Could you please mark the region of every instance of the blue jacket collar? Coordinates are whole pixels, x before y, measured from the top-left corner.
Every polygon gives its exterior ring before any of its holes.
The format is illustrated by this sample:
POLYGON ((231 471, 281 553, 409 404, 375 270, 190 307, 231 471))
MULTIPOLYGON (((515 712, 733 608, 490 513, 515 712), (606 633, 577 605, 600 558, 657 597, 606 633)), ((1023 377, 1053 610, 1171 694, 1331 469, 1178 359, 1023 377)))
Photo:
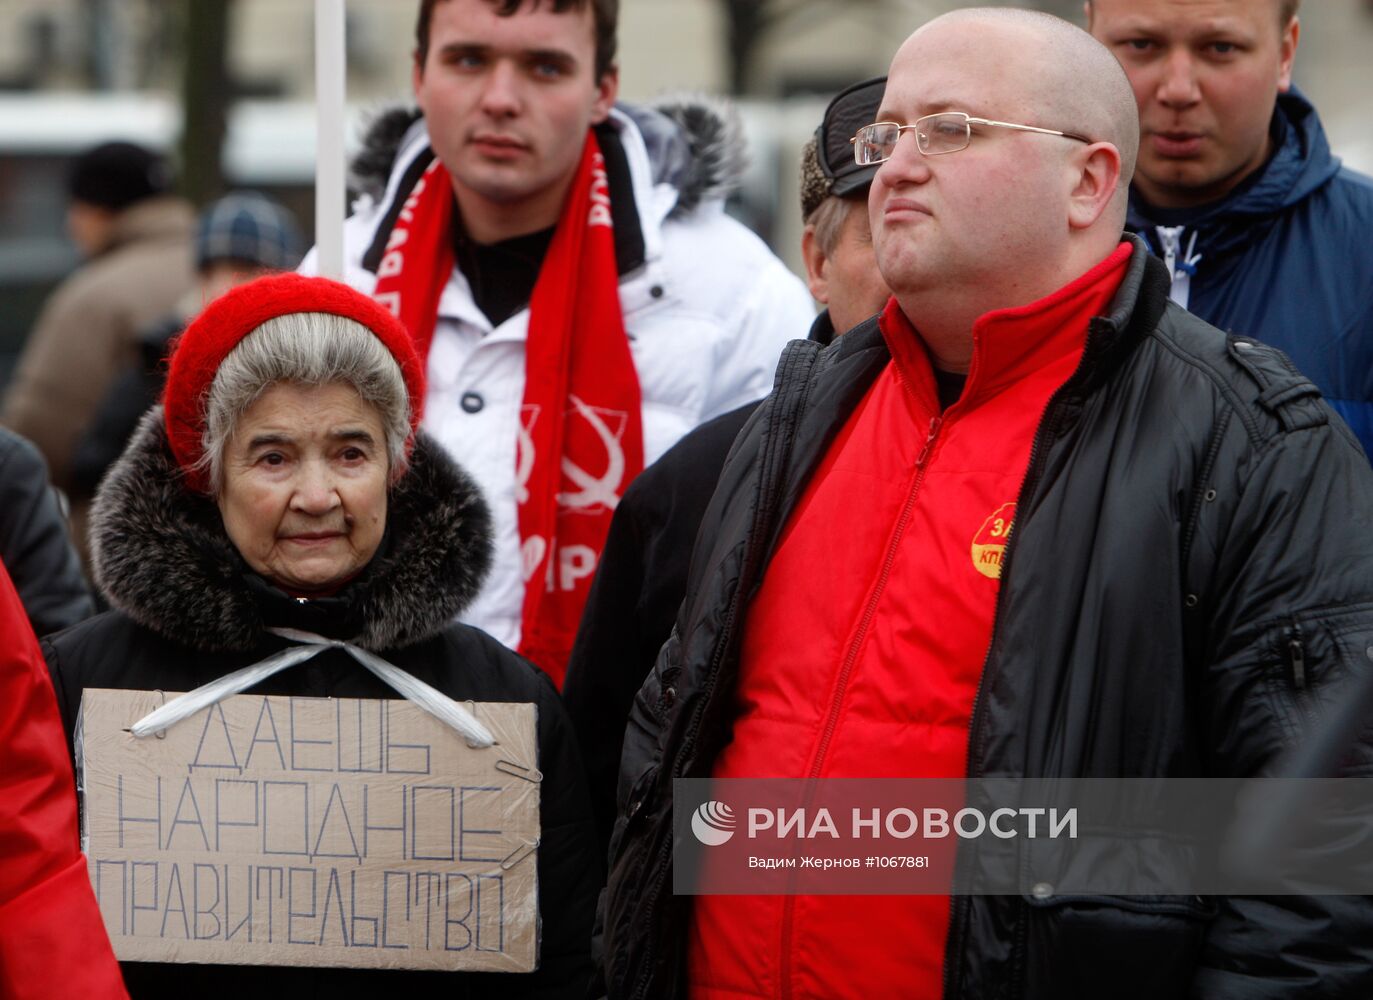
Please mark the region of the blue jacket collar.
POLYGON ((1153 226, 1184 226, 1199 230, 1199 244, 1209 254, 1223 254, 1243 246, 1265 230, 1261 220, 1273 218, 1284 209, 1298 203, 1332 179, 1340 169, 1340 161, 1333 155, 1314 106, 1295 87, 1278 97, 1270 129, 1277 147, 1267 163, 1227 196, 1211 204, 1187 210, 1165 210, 1147 204, 1132 187, 1127 229, 1151 237, 1153 226))

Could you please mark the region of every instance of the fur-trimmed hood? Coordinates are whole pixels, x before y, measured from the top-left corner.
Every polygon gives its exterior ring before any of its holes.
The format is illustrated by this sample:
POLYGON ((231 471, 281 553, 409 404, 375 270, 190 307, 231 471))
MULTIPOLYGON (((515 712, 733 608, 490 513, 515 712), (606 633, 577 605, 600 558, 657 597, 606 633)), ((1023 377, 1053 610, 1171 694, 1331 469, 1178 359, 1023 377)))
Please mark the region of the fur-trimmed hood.
MULTIPOLYGON (((646 105, 616 104, 617 109, 632 121, 642 135, 652 166, 654 183, 667 183, 678 189, 678 199, 669 217, 680 217, 707 201, 724 199, 740 187, 746 167, 742 124, 735 106, 725 99, 699 94, 667 95, 646 105)), ((419 110, 412 107, 393 107, 380 111, 365 130, 362 147, 351 162, 349 180, 355 192, 381 199, 398 152, 410 132, 422 118, 419 110)))
MULTIPOLYGON (((146 413, 126 451, 101 484, 92 509, 90 536, 95 579, 112 606, 154 631, 204 651, 247 650, 256 647, 267 624, 263 594, 273 592, 255 579, 230 541, 215 502, 188 489, 168 447, 161 406, 146 413)), ((387 543, 358 580, 345 589, 350 621, 356 622, 356 633, 346 638, 376 652, 413 645, 442 631, 475 595, 491 564, 491 515, 476 483, 425 433, 418 434, 408 470, 389 492, 387 543)))

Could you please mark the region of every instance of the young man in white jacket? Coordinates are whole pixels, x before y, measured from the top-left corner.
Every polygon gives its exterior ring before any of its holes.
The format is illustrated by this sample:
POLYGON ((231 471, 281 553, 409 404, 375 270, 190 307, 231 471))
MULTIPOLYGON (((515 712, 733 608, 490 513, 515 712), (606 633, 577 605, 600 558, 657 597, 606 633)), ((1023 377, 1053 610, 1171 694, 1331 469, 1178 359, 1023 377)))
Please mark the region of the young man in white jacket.
POLYGON ((805 287, 752 233, 723 213, 723 198, 738 180, 743 141, 729 117, 701 103, 653 110, 616 106, 615 0, 422 0, 412 81, 422 115, 380 120, 355 168, 360 188, 385 177, 380 193, 361 198, 345 228, 346 280, 396 309, 428 358, 424 424, 480 482, 493 508, 495 568, 465 618, 533 659, 559 682, 614 506, 633 476, 695 425, 767 393, 783 343, 806 334, 814 309, 805 287))

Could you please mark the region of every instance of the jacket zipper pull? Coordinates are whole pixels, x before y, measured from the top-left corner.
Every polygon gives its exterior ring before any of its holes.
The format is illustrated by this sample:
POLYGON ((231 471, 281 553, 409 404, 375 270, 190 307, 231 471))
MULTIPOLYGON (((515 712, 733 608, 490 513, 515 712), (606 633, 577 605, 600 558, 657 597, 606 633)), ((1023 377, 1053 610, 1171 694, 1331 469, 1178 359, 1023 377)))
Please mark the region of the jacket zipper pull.
POLYGON ((1195 264, 1199 257, 1195 257, 1191 252, 1195 245, 1195 230, 1188 249, 1184 251, 1182 242, 1186 226, 1171 227, 1155 226, 1156 232, 1159 238, 1165 264, 1172 279, 1170 297, 1184 308, 1188 307, 1190 295, 1190 280, 1196 269, 1195 264))
POLYGON ((937 416, 932 418, 926 440, 917 459, 916 465, 917 469, 923 467, 929 455, 942 423, 942 416, 937 416))
POLYGON ((1305 691, 1307 682, 1305 658, 1300 625, 1295 623, 1288 642, 1288 651, 1294 687, 1299 691, 1305 691))

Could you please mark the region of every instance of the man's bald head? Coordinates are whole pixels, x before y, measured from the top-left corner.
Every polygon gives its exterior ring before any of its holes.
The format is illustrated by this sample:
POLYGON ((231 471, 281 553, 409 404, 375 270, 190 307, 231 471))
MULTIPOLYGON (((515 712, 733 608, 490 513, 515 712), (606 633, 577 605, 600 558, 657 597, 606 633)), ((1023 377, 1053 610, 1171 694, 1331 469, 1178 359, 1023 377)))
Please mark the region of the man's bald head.
POLYGON ((932 20, 912 35, 912 39, 928 30, 946 26, 960 26, 969 31, 1012 31, 1024 39, 1028 58, 1023 63, 1030 75, 1021 76, 1026 100, 1025 113, 1065 131, 1073 131, 1116 146, 1121 158, 1121 191, 1127 191, 1139 150, 1138 110, 1128 77, 1113 54, 1087 31, 1059 17, 1039 11, 1016 8, 990 7, 959 9, 932 20))
MULTIPOLYGON (((967 145, 925 153, 931 141, 902 131, 874 180, 868 209, 880 268, 906 314, 930 337, 932 323, 950 327, 961 338, 977 315, 992 309, 1017 307, 1049 294, 1105 259, 1119 244, 1125 220, 1129 177, 1138 149, 1137 113, 1131 88, 1114 56, 1086 32, 1056 17, 1018 9, 976 8, 959 10, 931 21, 906 40, 892 62, 877 121, 909 126, 930 115, 967 114, 967 145)), ((950 119, 941 135, 957 138, 958 120, 950 119)))

